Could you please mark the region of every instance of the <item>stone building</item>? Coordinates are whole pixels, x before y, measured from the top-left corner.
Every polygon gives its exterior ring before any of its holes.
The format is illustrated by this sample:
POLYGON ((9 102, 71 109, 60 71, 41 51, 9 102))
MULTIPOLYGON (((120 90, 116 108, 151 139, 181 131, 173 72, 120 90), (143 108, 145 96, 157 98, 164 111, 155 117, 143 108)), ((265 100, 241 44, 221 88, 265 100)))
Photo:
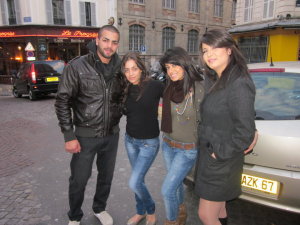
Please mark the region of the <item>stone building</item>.
POLYGON ((208 29, 218 27, 229 28, 234 22, 234 11, 236 7, 236 1, 228 0, 138 0, 118 0, 117 5, 117 10, 118 20, 117 18, 118 27, 121 33, 121 39, 120 43, 119 54, 123 55, 129 51, 137 51, 141 52, 147 66, 154 65, 166 49, 175 46, 180 46, 187 50, 192 57, 194 61, 198 62, 199 40, 200 36, 208 29))

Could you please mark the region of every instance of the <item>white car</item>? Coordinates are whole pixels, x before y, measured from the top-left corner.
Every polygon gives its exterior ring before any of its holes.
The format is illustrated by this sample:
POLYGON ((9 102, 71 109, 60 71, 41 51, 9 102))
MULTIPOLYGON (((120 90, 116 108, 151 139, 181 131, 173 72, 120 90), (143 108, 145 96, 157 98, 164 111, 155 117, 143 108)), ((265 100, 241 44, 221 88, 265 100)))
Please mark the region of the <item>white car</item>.
MULTIPOLYGON (((259 135, 258 141, 253 151, 246 156, 244 165, 243 174, 241 181, 242 187, 242 194, 240 198, 256 203, 296 213, 300 213, 300 61, 296 62, 274 62, 273 67, 268 63, 261 63, 249 64, 248 67, 256 87, 256 98, 255 102, 256 116, 256 125, 259 135)), ((193 182, 193 170, 186 179, 193 182)))

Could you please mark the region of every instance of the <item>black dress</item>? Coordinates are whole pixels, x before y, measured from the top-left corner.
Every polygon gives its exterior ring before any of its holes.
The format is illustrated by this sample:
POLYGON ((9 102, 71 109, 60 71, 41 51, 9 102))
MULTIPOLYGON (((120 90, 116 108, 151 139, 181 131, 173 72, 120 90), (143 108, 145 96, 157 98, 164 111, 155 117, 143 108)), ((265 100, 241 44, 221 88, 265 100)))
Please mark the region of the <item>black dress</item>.
POLYGON ((255 92, 255 87, 251 78, 247 76, 240 76, 230 83, 223 89, 210 92, 205 96, 201 109, 202 121, 199 128, 199 134, 200 151, 196 175, 196 182, 195 191, 201 198, 212 201, 225 201, 233 199, 239 196, 241 192, 241 177, 244 159, 244 151, 252 143, 255 132, 255 112, 254 108, 255 92), (213 152, 217 158, 210 157, 213 152))

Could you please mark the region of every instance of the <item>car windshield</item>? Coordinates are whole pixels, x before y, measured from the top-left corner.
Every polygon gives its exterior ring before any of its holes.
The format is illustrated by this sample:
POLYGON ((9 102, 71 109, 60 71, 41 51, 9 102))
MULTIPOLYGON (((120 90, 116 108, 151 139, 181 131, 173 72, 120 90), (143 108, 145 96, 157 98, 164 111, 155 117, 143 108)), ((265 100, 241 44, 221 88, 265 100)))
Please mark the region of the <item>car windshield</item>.
POLYGON ((256 101, 255 99, 256 119, 258 120, 283 120, 300 119, 300 75, 296 73, 290 73, 268 72, 252 72, 251 74, 256 87, 256 101))
POLYGON ((35 68, 36 72, 40 72, 57 73, 62 74, 64 67, 64 62, 62 61, 44 61, 42 62, 36 62, 35 64, 35 68))

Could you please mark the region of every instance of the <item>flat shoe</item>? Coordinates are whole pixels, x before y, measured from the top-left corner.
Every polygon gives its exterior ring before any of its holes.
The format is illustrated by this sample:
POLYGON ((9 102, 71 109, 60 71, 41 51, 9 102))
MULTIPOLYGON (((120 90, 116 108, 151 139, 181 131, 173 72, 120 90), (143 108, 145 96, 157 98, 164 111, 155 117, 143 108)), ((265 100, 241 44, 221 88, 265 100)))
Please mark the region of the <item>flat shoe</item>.
POLYGON ((147 220, 146 225, 156 225, 156 221, 152 222, 148 221, 147 220))
POLYGON ((131 218, 128 220, 127 225, 135 225, 139 224, 142 220, 146 218, 146 215, 142 215, 142 217, 137 221, 131 221, 131 218))

